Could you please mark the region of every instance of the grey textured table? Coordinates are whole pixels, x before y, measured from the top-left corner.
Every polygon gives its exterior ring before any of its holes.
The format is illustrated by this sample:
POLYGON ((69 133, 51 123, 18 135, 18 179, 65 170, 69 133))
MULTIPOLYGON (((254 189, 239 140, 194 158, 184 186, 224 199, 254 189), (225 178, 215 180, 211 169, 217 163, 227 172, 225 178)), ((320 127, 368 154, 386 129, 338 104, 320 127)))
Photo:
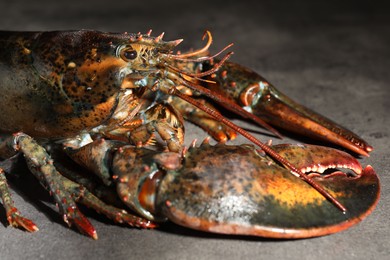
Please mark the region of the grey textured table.
MULTIPOLYGON (((212 50, 217 50, 231 42, 235 43, 233 60, 254 68, 288 95, 356 132, 376 148, 369 158, 362 158, 361 163, 374 165, 382 181, 382 197, 376 211, 360 224, 344 232, 320 238, 286 241, 212 235, 181 228, 172 224, 158 230, 140 230, 116 225, 98 215, 87 212, 101 239, 94 241, 65 226, 53 207, 51 200, 39 186, 25 193, 19 186, 13 187, 15 201, 21 211, 36 222, 41 231, 31 234, 6 226, 4 210, 0 210, 0 259, 40 258, 55 259, 214 259, 310 259, 320 258, 325 259, 385 259, 390 253, 390 229, 389 225, 390 207, 389 147, 390 143, 389 119, 390 19, 389 9, 384 3, 371 1, 364 2, 350 1, 279 1, 225 1, 219 4, 202 1, 187 3, 180 1, 108 1, 96 0, 89 3, 85 1, 24 1, 15 0, 0 2, 1 15, 0 20, 1 29, 14 30, 49 30, 86 28, 109 31, 145 32, 152 27, 155 34, 166 31, 166 39, 185 38, 181 50, 202 45, 200 38, 205 28, 212 30, 215 40, 212 50)), ((187 143, 195 136, 201 139, 208 135, 188 123, 187 143)), ((256 133, 263 140, 269 138, 256 133)), ((242 137, 235 142, 243 142, 242 137)))

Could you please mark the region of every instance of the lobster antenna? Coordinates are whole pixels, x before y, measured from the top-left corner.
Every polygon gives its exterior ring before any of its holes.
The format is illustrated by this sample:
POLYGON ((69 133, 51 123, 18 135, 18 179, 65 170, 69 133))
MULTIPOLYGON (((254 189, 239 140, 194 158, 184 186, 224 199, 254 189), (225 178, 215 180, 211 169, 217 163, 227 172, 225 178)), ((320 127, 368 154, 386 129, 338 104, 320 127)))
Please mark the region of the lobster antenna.
POLYGON ((234 130, 239 133, 253 143, 257 145, 265 152, 271 157, 282 164, 287 168, 294 173, 298 175, 306 182, 319 192, 323 196, 327 199, 343 212, 347 211, 345 207, 334 197, 327 191, 321 186, 312 179, 309 178, 306 174, 301 172, 297 168, 284 158, 281 156, 269 146, 263 143, 252 135, 237 125, 230 121, 224 117, 219 113, 211 108, 184 94, 175 88, 171 88, 171 94, 175 95, 205 112, 209 115, 223 123, 234 130))

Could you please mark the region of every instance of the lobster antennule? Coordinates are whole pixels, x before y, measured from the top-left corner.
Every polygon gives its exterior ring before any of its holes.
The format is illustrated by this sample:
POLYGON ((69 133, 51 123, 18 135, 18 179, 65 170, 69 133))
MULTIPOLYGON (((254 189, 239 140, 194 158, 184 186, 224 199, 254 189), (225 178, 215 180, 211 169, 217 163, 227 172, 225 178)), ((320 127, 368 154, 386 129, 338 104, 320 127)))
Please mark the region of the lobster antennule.
POLYGON ((180 59, 192 57, 199 55, 201 55, 207 52, 212 43, 212 36, 210 32, 211 31, 206 30, 203 36, 202 35, 202 39, 203 41, 207 34, 208 38, 208 40, 205 46, 200 49, 182 54, 171 55, 172 58, 176 58, 180 59))
MULTIPOLYGON (((222 64, 233 54, 233 52, 229 52, 223 57, 221 61, 220 61, 216 64, 210 69, 206 71, 199 73, 192 73, 184 71, 169 64, 166 65, 166 66, 174 71, 189 77, 193 78, 198 79, 202 77, 210 75, 217 71, 222 64)), ((204 58, 200 58, 202 62, 203 59, 204 58)), ((221 53, 220 51, 218 54, 221 53)), ((205 59, 208 60, 209 58, 205 59)))
POLYGON ((197 58, 192 59, 190 58, 183 58, 177 56, 179 55, 175 55, 169 54, 167 55, 168 57, 173 59, 174 60, 186 62, 197 62, 210 61, 212 60, 234 45, 232 42, 231 44, 230 44, 226 46, 218 52, 215 54, 211 56, 205 56, 197 58))

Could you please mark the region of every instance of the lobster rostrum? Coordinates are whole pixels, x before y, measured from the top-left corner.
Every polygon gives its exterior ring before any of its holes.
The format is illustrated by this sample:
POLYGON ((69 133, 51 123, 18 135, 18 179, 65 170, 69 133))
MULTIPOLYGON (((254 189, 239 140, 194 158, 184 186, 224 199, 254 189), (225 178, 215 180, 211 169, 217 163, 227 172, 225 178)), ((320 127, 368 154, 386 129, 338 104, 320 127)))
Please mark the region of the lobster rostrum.
MULTIPOLYGON (((361 170, 353 157, 329 148, 301 148, 292 156, 291 148, 280 149, 263 143, 224 117, 202 97, 207 97, 243 117, 252 120, 275 134, 280 135, 269 123, 284 128, 290 128, 302 134, 335 143, 361 155, 367 155, 373 148, 353 133, 287 98, 256 73, 239 65, 226 61, 232 53, 228 53, 220 60, 215 59, 231 45, 211 57, 207 52, 213 38, 207 31, 208 41, 203 48, 191 52, 174 54, 173 50, 182 40, 164 42, 161 35, 155 38, 148 34, 108 33, 83 30, 58 32, 0 32, 0 83, 3 93, 0 99, 3 112, 0 116, 0 130, 6 134, 13 134, 0 144, 0 155, 6 163, 18 152, 23 153, 31 171, 52 194, 64 219, 69 225, 73 224, 82 232, 97 238, 96 231, 76 206, 76 202, 87 204, 119 222, 125 222, 138 227, 154 227, 154 222, 168 218, 177 223, 202 230, 236 234, 244 234, 277 237, 307 237, 332 233, 350 226, 371 212, 379 197, 379 182, 372 168, 368 166, 359 177, 346 178, 347 175, 331 174, 327 177, 307 175, 302 169, 319 172, 328 167, 352 167, 359 175, 361 170), (141 216, 133 215, 101 200, 101 192, 90 193, 94 186, 80 176, 71 180, 66 177, 42 146, 46 145, 61 144, 78 164, 96 173, 107 187, 117 186, 119 199, 141 216), (239 132, 268 156, 259 156, 254 148, 221 145, 192 147, 185 156, 183 152, 184 132, 183 118, 200 126, 218 141, 233 139, 239 132), (223 161, 223 156, 236 156, 238 164, 247 165, 239 171, 230 171, 226 177, 211 178, 193 175, 195 186, 190 184, 187 192, 186 171, 197 172, 196 161, 203 157, 198 154, 209 156, 208 164, 223 161), (273 205, 282 216, 289 209, 294 209, 295 204, 320 218, 332 203, 337 213, 329 213, 335 220, 327 222, 311 222, 294 227, 293 223, 277 220, 283 217, 266 217, 273 205), (270 189, 253 189, 249 187, 277 182, 282 184, 284 179, 291 191, 297 187, 299 196, 288 201, 275 197, 271 203, 261 204, 274 196, 270 189), (360 187, 344 194, 354 184, 358 187, 370 186, 372 191, 365 205, 356 210, 350 203, 359 199, 360 187), (179 191, 189 195, 202 188, 198 179, 204 180, 204 194, 215 194, 208 200, 206 195, 195 200, 180 195, 185 202, 173 197, 179 191), (229 216, 229 203, 245 209, 245 200, 251 205, 259 203, 256 213, 243 210, 229 216), (235 188, 235 195, 230 196, 230 190, 213 190, 222 182, 235 188), (304 190, 317 196, 312 202, 302 203, 304 190), (300 156, 306 158, 317 157, 311 164, 297 161, 300 156), (165 142, 168 152, 156 142, 159 137, 165 142), (120 161, 116 163, 115 154, 123 154, 130 149, 120 161), (270 171, 281 178, 273 179, 266 177, 270 171), (326 153, 331 157, 325 162, 320 157, 326 153), (239 187, 241 180, 252 183, 239 187), (256 174, 252 171, 257 168, 263 168, 256 174), (248 160, 253 161, 252 166, 244 163, 248 160), (153 150, 148 150, 143 146, 152 146, 153 150), (265 222, 259 216, 264 213, 265 222), (218 151, 211 155, 210 150, 218 151), (109 143, 102 146, 98 143, 109 143)), ((4 167, 0 167, 0 193, 10 224, 31 231, 38 230, 33 222, 23 217, 13 204, 4 173, 4 167)))

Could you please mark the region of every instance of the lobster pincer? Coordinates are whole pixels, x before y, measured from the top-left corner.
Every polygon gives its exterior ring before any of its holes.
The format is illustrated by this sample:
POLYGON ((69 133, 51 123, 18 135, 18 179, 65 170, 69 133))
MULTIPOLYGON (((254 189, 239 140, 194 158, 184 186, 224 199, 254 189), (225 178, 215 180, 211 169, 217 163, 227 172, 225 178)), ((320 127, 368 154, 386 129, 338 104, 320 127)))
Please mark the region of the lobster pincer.
MULTIPOLYGON (((209 77, 216 84, 208 84, 208 88, 224 96, 243 107, 248 111, 263 119, 266 122, 274 126, 308 137, 335 144, 345 148, 357 154, 366 156, 374 149, 370 145, 356 134, 325 117, 294 101, 277 89, 264 78, 252 70, 235 63, 227 61, 221 67, 219 71, 209 77)), ((207 64, 202 68, 207 69, 207 64)))
POLYGON ((220 143, 214 146, 205 141, 198 147, 194 144, 181 155, 171 152, 162 153, 144 148, 140 148, 107 140, 102 142, 98 140, 78 149, 68 149, 69 155, 77 161, 81 158, 92 158, 84 161, 87 167, 103 178, 102 169, 109 169, 119 197, 126 206, 146 220, 161 222, 168 220, 188 228, 215 233, 258 236, 277 238, 299 238, 321 236, 341 231, 358 223, 373 210, 378 201, 380 191, 378 178, 371 166, 363 168, 355 158, 344 152, 326 147, 306 145, 276 145, 271 147, 283 157, 295 164, 297 168, 319 183, 338 200, 346 206, 348 212, 342 213, 330 202, 309 185, 298 178, 271 158, 258 151, 251 145, 232 146, 220 143), (110 160, 100 160, 98 168, 93 155, 110 160))

